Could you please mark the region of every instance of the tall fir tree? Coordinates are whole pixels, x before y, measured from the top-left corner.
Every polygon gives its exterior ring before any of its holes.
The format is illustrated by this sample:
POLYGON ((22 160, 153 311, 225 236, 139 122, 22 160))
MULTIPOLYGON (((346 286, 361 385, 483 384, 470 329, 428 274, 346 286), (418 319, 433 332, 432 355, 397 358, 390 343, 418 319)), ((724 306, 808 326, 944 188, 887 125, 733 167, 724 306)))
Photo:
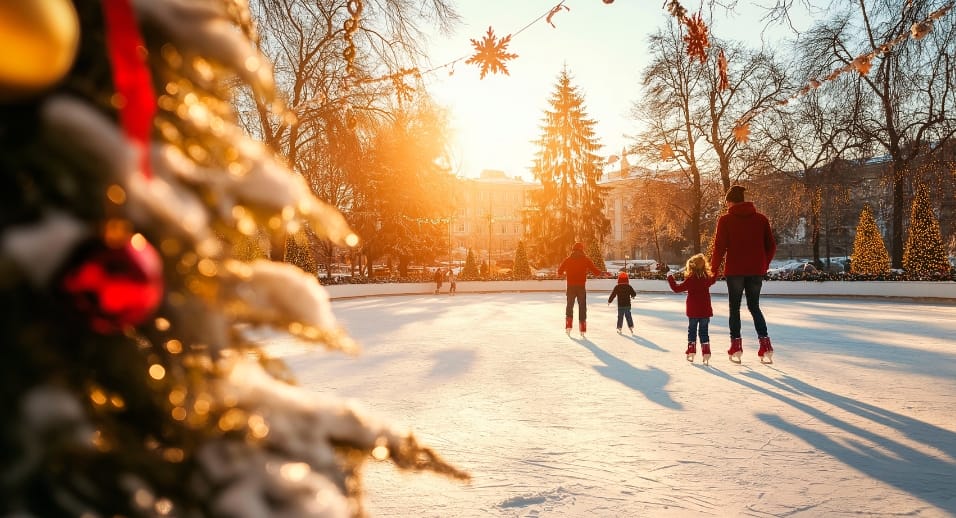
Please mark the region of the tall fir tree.
POLYGON ((479 271, 475 256, 472 249, 469 248, 466 257, 465 263, 462 271, 460 277, 463 280, 473 280, 479 278, 479 271))
POLYGON ((575 241, 600 242, 610 229, 610 222, 603 214, 602 188, 598 184, 602 171, 603 158, 595 153, 601 147, 594 130, 595 121, 587 116, 584 97, 573 84, 569 71, 565 67, 559 75, 542 122, 542 136, 536 141, 537 149, 532 172, 544 189, 535 192, 533 199, 537 209, 529 219, 532 255, 539 263, 554 264, 562 259, 575 241))
POLYGON ((927 190, 924 184, 920 183, 916 187, 912 203, 909 225, 903 258, 903 266, 906 273, 915 275, 922 274, 948 273, 951 269, 942 237, 939 223, 931 207, 927 190))
POLYGON ((523 241, 519 241, 515 253, 514 259, 513 276, 515 280, 521 280, 530 279, 532 275, 531 268, 529 263, 526 249, 523 241))
POLYGON ((406 432, 370 418, 350 403, 294 385, 287 367, 260 348, 247 330, 259 326, 337 351, 355 346, 333 318, 327 295, 314 276, 293 266, 237 253, 252 235, 310 227, 319 237, 350 247, 358 241, 338 211, 314 197, 302 177, 291 173, 267 146, 250 138, 236 123, 229 95, 248 86, 268 109, 274 88, 271 68, 255 47, 256 36, 245 1, 112 0, 48 0, 43 10, 30 3, 0 2, 0 26, 18 26, 0 62, 0 218, 0 325, 7 337, 0 369, 3 400, 8 404, 0 432, 0 516, 363 516, 361 467, 367 461, 388 459, 398 467, 460 474, 406 432), (7 74, 21 56, 38 54, 58 57, 45 65, 43 74, 21 85, 7 74), (20 16, 20 8, 33 10, 34 18, 20 16))
POLYGON ((855 235, 850 266, 851 273, 865 275, 880 275, 890 272, 890 258, 882 236, 874 218, 870 205, 865 205, 861 212, 855 235))

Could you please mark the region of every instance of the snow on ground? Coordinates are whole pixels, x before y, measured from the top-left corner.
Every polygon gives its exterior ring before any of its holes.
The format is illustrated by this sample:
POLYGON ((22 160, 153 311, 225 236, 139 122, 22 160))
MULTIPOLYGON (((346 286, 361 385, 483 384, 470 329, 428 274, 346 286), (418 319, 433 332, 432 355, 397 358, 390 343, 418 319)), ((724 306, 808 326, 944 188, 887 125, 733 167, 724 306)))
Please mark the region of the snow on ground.
POLYGON ((564 294, 559 292, 389 296, 333 300, 333 312, 364 347, 359 357, 345 357, 283 339, 272 339, 268 350, 284 357, 307 389, 357 399, 374 414, 414 429, 421 439, 474 476, 470 485, 453 482, 432 474, 403 474, 387 463, 370 465, 366 474, 369 513, 381 517, 591 517, 675 516, 956 516, 956 308, 952 303, 770 296, 761 300, 776 350, 775 365, 759 365, 752 322, 744 308, 744 364, 729 363, 726 299, 715 294, 711 331, 714 353, 710 367, 685 361, 686 331, 683 294, 640 293, 635 301, 636 337, 615 334, 616 307, 606 305, 608 290, 589 289, 588 339, 563 334, 564 294))

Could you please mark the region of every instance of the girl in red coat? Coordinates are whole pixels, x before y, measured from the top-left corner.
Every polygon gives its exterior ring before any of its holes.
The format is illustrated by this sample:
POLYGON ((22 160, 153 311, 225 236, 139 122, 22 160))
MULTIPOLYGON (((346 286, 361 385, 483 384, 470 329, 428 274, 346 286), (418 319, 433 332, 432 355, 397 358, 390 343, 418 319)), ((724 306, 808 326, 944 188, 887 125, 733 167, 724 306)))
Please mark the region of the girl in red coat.
POLYGON ((708 364, 711 355, 708 330, 710 318, 713 314, 709 289, 716 281, 716 277, 710 275, 710 265, 703 254, 696 254, 687 260, 684 273, 685 279, 680 283, 676 282, 672 273, 668 273, 667 280, 673 292, 687 292, 686 305, 686 314, 688 318, 688 344, 685 353, 687 360, 693 362, 696 352, 696 343, 699 334, 703 363, 708 364))

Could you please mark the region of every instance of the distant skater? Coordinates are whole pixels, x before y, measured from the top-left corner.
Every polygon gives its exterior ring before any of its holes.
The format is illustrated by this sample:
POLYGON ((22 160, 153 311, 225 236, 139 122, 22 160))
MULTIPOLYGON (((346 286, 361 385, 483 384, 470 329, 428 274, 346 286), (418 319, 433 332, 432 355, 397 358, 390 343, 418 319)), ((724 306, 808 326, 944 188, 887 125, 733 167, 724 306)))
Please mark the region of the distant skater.
POLYGON ((717 277, 710 274, 710 265, 703 254, 696 254, 686 261, 683 282, 677 283, 672 272, 668 272, 667 280, 673 292, 687 292, 686 303, 686 315, 688 319, 688 341, 685 353, 687 361, 693 362, 696 354, 696 344, 699 335, 703 363, 707 365, 711 356, 709 334, 709 322, 713 314, 710 291, 710 286, 714 285, 717 277))
POLYGON ((456 281, 457 277, 453 269, 450 268, 448 271, 449 291, 449 295, 455 295, 457 286, 456 281))
POLYGON ((740 309, 742 296, 746 297, 748 309, 752 316, 759 343, 758 356, 762 363, 772 363, 773 349, 768 333, 767 324, 759 305, 759 301, 763 278, 776 251, 776 244, 768 218, 757 211, 753 203, 744 200, 745 187, 735 184, 726 193, 727 212, 718 219, 714 240, 714 247, 710 262, 712 274, 717 275, 723 262, 729 300, 729 325, 731 344, 728 354, 732 362, 741 363, 742 347, 740 309))
POLYGON ((618 334, 622 334, 622 330, 623 320, 626 319, 629 331, 632 336, 634 335, 634 325, 631 312, 631 300, 636 297, 636 292, 629 283, 629 279, 626 272, 620 272, 618 276, 617 284, 610 294, 608 301, 608 305, 617 297, 617 314, 616 329, 618 334))
POLYGON ((437 268, 434 275, 434 280, 436 285, 435 289, 435 293, 439 295, 442 285, 444 276, 444 272, 441 268, 437 268))
POLYGON ((589 271, 595 275, 599 275, 602 273, 584 253, 584 243, 577 242, 573 246, 571 254, 561 262, 557 270, 557 276, 567 274, 566 291, 566 312, 565 331, 569 336, 572 328, 574 304, 577 300, 578 308, 579 330, 582 338, 585 338, 587 313, 586 296, 586 276, 589 271))

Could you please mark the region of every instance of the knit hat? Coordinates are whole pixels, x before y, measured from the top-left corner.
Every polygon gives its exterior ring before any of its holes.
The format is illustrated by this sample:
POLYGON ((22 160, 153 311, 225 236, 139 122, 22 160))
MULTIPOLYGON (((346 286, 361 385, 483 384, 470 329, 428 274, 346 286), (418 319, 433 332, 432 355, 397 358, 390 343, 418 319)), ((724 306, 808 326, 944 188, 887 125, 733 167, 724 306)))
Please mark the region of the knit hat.
POLYGON ((744 193, 746 189, 740 185, 734 185, 727 190, 726 197, 726 201, 735 203, 739 203, 744 202, 744 193))
POLYGON ((583 251, 584 249, 585 248, 583 243, 581 242, 576 242, 573 246, 572 250, 579 251, 577 250, 583 251))
POLYGON ((628 275, 626 272, 620 272, 618 276, 617 284, 624 284, 628 283, 629 280, 628 275))

